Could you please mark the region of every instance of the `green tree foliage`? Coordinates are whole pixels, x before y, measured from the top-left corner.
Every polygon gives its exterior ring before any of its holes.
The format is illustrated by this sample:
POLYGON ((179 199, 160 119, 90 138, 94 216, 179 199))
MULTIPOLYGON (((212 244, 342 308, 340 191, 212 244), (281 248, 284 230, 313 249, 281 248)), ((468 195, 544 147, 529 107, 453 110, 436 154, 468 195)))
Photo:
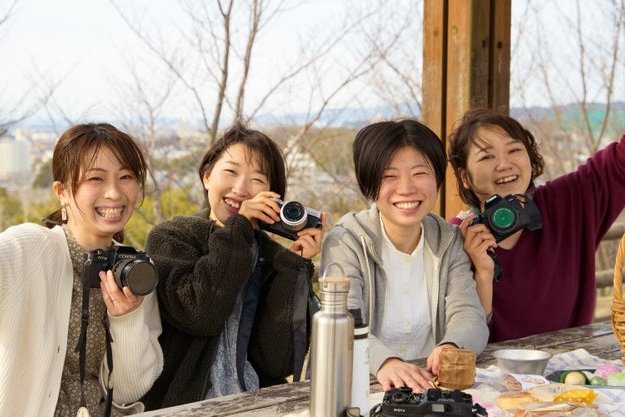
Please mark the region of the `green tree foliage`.
MULTIPOLYGON (((131 219, 125 229, 125 244, 131 245, 138 249, 142 250, 145 246, 145 242, 148 234, 152 228, 156 224, 155 217, 155 200, 147 194, 141 206, 136 209, 131 219)), ((189 190, 183 189, 179 188, 169 188, 162 193, 160 204, 166 219, 170 219, 178 215, 192 215, 200 210, 200 206, 188 199, 189 190)))
POLYGON ((51 159, 41 164, 41 165, 32 183, 32 187, 34 188, 51 189, 53 181, 52 166, 52 160, 51 159))
POLYGON ((14 224, 19 223, 18 219, 19 219, 22 213, 21 205, 19 200, 14 198, 9 194, 5 188, 0 188, 0 229, 3 230, 10 226, 14 224))

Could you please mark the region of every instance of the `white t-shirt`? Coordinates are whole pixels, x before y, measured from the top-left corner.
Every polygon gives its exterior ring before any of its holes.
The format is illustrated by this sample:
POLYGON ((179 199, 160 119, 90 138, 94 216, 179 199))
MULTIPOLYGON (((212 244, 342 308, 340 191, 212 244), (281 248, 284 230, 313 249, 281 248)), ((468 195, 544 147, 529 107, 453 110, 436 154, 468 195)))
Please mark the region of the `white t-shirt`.
POLYGON ((384 238, 381 255, 387 278, 384 308, 381 331, 377 337, 399 357, 405 360, 410 360, 426 357, 430 354, 435 345, 432 332, 432 324, 427 286, 424 274, 424 246, 423 229, 419 241, 413 253, 407 254, 397 250, 386 234, 382 220, 380 219, 384 238))

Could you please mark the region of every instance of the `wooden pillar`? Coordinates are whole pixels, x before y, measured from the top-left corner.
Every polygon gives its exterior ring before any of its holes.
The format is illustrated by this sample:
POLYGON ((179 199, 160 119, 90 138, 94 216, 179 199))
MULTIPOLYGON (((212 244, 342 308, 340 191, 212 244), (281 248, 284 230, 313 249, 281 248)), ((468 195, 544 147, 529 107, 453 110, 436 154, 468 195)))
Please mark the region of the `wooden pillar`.
MULTIPOLYGON (((448 148, 447 138, 466 110, 477 107, 489 107, 507 113, 509 109, 510 47, 511 0, 424 0, 423 73, 423 121, 439 135, 448 148)), ((449 165, 436 209, 444 218, 451 218, 465 207, 458 194, 454 175, 449 165)))

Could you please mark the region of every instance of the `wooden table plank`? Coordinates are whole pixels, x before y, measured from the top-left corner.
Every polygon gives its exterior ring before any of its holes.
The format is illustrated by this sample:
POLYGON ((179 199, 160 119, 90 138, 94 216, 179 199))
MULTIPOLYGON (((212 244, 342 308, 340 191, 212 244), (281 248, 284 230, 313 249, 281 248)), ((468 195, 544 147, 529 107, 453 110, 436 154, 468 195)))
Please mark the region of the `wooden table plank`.
MULTIPOLYGON (((279 385, 254 391, 157 410, 135 415, 139 417, 190 417, 241 416, 268 417, 283 416, 303 411, 308 408, 310 386, 308 381, 279 385)), ((503 348, 526 348, 546 350, 554 354, 579 349, 585 349, 590 353, 604 359, 619 359, 621 355, 620 348, 612 332, 610 321, 600 321, 589 325, 542 334, 504 342, 489 344, 477 360, 478 367, 484 368, 494 363, 493 351, 503 348)), ((371 393, 379 392, 381 388, 374 379, 371 379, 371 393)), ((426 360, 418 360, 413 362, 423 366, 426 360)))

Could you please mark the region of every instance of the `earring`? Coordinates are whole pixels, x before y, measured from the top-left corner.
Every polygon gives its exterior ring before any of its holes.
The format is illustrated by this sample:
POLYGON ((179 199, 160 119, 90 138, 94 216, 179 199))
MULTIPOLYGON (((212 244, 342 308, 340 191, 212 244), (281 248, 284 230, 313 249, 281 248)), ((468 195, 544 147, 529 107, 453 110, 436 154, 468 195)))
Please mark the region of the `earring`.
POLYGON ((65 207, 66 206, 62 206, 61 211, 61 217, 62 223, 67 223, 67 211, 65 207))

